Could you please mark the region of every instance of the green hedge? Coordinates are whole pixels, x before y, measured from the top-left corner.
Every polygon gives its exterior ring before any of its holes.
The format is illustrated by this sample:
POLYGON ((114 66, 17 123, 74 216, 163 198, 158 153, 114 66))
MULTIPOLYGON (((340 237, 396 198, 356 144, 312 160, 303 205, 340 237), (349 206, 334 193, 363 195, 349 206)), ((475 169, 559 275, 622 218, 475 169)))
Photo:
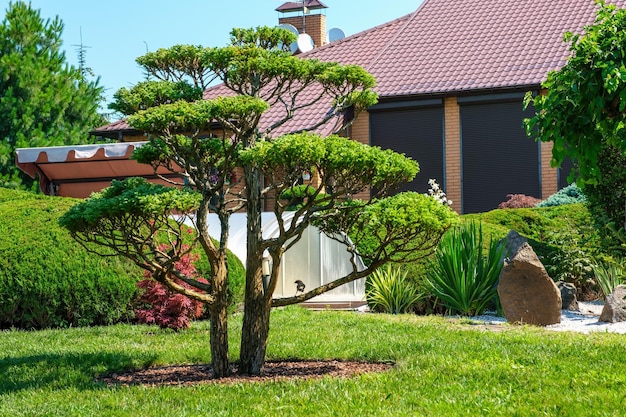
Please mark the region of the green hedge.
POLYGON ((562 280, 576 285, 580 299, 593 299, 597 294, 597 287, 593 277, 592 265, 599 259, 609 259, 611 255, 602 249, 600 233, 594 228, 591 216, 585 203, 575 203, 549 207, 500 210, 461 216, 464 221, 475 219, 483 221, 483 231, 500 240, 508 231, 512 229, 525 236, 545 267, 548 273, 555 281, 562 280))
MULTIPOLYGON (((34 329, 54 327, 103 325, 124 321, 134 320, 133 304, 138 294, 137 282, 144 278, 142 270, 121 257, 102 257, 88 252, 70 237, 69 233, 58 225, 58 218, 79 200, 39 195, 26 192, 0 188, 0 328, 15 328, 34 329)), ((245 283, 245 270, 242 263, 230 252, 228 256, 230 284, 229 288, 231 311, 242 302, 245 283)), ((202 257, 196 266, 200 274, 207 275, 209 270, 208 262, 202 257)))
MULTIPOLYGON (((611 259, 610 254, 604 251, 600 242, 600 235, 594 227, 592 218, 585 204, 575 203, 558 206, 539 208, 498 209, 482 213, 460 215, 460 223, 481 222, 485 243, 490 239, 501 240, 511 230, 515 230, 526 238, 554 280, 562 279, 576 285, 581 299, 593 297, 597 290, 589 267, 595 260, 611 259)), ((400 265, 398 266, 407 273, 408 279, 426 295, 417 309, 420 313, 439 312, 434 297, 429 297, 429 289, 425 282, 428 260, 400 265)))
POLYGON ((140 270, 124 260, 114 257, 103 258, 89 253, 71 238, 68 232, 58 225, 58 218, 77 201, 65 198, 42 196, 14 190, 0 189, 0 295, 0 328, 37 328, 110 324, 132 318, 133 314, 129 307, 137 291, 136 282, 142 275, 140 270))

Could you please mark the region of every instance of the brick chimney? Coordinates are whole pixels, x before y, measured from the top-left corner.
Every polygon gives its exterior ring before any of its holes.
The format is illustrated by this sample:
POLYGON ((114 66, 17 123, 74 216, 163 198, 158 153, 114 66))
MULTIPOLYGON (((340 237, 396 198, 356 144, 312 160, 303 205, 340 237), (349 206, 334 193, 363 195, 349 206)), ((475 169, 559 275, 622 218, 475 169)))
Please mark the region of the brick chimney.
POLYGON ((300 1, 286 2, 276 9, 281 15, 279 18, 279 24, 289 24, 295 27, 300 34, 305 33, 311 36, 316 47, 326 44, 326 22, 325 9, 328 8, 325 4, 317 0, 304 0, 300 1))

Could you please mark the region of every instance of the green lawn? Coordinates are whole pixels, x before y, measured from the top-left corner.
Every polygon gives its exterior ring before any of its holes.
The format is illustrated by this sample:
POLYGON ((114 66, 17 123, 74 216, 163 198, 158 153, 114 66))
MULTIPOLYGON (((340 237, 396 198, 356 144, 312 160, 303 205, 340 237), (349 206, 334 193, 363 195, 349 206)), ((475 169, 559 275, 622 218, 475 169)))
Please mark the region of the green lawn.
MULTIPOLYGON (((305 359, 334 358, 396 362, 395 369, 384 373, 364 375, 348 379, 270 382, 228 385, 199 385, 188 387, 111 387, 95 382, 95 377, 118 371, 154 365, 209 362, 207 323, 197 323, 188 331, 176 333, 152 327, 124 325, 30 332, 8 331, 0 333, 0 416, 404 416, 539 416, 622 416, 626 407, 626 336, 611 334, 587 335, 544 331, 536 328, 506 326, 503 331, 484 331, 484 327, 438 317, 396 316, 325 311, 315 312, 294 308, 273 311, 268 359, 300 358, 305 359)), ((232 320, 231 342, 233 359, 237 357, 239 316, 232 320)))

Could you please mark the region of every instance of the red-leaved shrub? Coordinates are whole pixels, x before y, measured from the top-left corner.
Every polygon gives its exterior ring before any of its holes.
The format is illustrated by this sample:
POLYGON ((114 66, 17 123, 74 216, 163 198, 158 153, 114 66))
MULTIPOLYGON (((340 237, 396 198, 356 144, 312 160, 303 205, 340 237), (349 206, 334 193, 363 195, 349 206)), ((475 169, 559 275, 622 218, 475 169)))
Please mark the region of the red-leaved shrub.
MULTIPOLYGON (((146 271, 144 275, 145 279, 137 284, 144 291, 138 300, 144 307, 135 309, 135 314, 139 323, 156 324, 163 328, 178 330, 189 327, 192 320, 199 318, 203 312, 203 304, 184 295, 171 291, 162 284, 152 279, 150 272, 146 271)), ((198 259, 198 255, 186 254, 175 266, 180 272, 201 282, 207 283, 206 279, 198 276, 194 263, 198 259)), ((178 284, 187 288, 191 288, 188 284, 176 279, 178 284)))
POLYGON ((541 201, 540 199, 522 194, 507 194, 507 200, 499 204, 498 207, 500 209, 515 208, 531 208, 541 201))

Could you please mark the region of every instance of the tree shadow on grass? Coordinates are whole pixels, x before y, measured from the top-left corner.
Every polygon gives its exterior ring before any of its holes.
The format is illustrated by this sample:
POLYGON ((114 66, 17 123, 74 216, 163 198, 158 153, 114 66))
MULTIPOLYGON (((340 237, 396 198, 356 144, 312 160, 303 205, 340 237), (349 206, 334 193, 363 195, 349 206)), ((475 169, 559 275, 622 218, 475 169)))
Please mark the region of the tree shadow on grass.
POLYGON ((30 389, 62 389, 70 387, 81 389, 92 389, 102 384, 95 380, 105 374, 144 367, 154 363, 157 357, 153 354, 136 354, 132 356, 119 352, 114 353, 106 352, 104 353, 80 354, 71 353, 63 354, 48 354, 28 356, 11 357, 0 359, 0 395, 30 389))

